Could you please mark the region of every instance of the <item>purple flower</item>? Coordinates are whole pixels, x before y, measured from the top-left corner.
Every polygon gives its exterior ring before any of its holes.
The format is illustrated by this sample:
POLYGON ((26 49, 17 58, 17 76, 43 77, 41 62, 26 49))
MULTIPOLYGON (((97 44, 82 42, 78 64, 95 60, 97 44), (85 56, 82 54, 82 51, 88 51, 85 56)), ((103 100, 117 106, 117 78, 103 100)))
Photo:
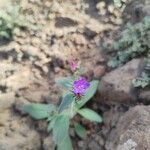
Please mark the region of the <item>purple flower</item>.
POLYGON ((79 80, 75 80, 73 84, 73 93, 77 96, 81 96, 85 94, 87 89, 89 88, 90 84, 91 83, 87 82, 86 78, 82 77, 80 77, 79 80))

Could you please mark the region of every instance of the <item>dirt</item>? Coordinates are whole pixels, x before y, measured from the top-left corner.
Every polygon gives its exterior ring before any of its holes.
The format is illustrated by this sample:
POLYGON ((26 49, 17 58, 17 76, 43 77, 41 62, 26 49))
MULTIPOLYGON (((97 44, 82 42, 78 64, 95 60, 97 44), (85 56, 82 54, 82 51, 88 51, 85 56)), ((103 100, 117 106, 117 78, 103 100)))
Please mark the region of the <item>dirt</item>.
MULTIPOLYGON (((61 91, 55 84, 55 78, 62 76, 66 76, 72 74, 68 62, 71 59, 78 59, 85 68, 87 68, 86 76, 90 79, 99 79, 106 74, 108 69, 106 65, 107 60, 110 56, 106 55, 102 48, 102 43, 106 40, 112 40, 114 34, 123 24, 122 15, 123 9, 115 9, 112 3, 105 3, 105 1, 96 0, 92 1, 74 0, 76 1, 64 0, 53 1, 47 0, 23 0, 19 3, 22 7, 24 14, 29 22, 37 26, 37 29, 28 29, 24 30, 18 29, 15 30, 13 40, 6 44, 2 42, 0 46, 0 100, 0 116, 3 116, 0 122, 0 136, 4 141, 0 140, 0 150, 11 150, 9 149, 20 150, 22 149, 27 150, 54 150, 54 144, 51 138, 46 131, 46 122, 42 121, 34 121, 20 111, 20 107, 24 104, 31 102, 50 103, 58 104, 61 91), (14 129, 10 129, 13 123, 14 129), (5 131, 9 131, 8 137, 5 131), (23 140, 12 140, 15 138, 23 140), (15 145, 10 145, 9 141, 15 145), (27 137, 31 137, 27 141, 27 137), (15 137, 12 135, 18 135, 15 137), (36 143, 40 143, 37 146, 36 143)), ((88 138, 82 141, 73 132, 71 136, 74 141, 74 149, 104 150, 106 149, 105 144, 108 136, 112 130, 113 126, 115 126, 122 114, 128 110, 129 106, 118 104, 117 106, 98 103, 94 100, 87 105, 104 115, 104 124, 94 124, 76 117, 88 130, 88 138), (112 112, 114 116, 112 121, 112 112)))

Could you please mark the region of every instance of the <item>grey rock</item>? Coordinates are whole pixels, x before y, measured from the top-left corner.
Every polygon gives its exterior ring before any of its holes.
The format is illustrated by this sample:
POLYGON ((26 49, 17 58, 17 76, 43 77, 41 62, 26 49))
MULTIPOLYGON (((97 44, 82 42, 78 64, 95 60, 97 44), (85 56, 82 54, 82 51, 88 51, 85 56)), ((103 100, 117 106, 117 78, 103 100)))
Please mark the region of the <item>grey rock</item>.
POLYGON ((138 99, 145 104, 150 104, 150 90, 142 90, 139 95, 138 99))
MULTIPOLYGON (((129 13, 131 17, 130 20, 131 22, 136 23, 142 21, 145 16, 150 16, 150 1, 148 0, 135 0, 137 1, 131 0, 131 2, 128 6, 128 7, 125 8, 124 15, 126 15, 126 18, 129 13)), ((128 20, 127 17, 126 20, 128 20)))
POLYGON ((116 129, 112 130, 110 134, 107 139, 105 147, 106 147, 106 150, 149 150, 150 148, 149 142, 150 140, 150 126, 149 128, 150 122, 150 106, 135 106, 125 113, 118 121, 116 129))
POLYGON ((83 141, 79 141, 78 144, 79 147, 83 149, 86 149, 85 142, 83 141))
POLYGON ((109 101, 108 102, 112 101, 113 102, 123 102, 127 103, 133 101, 135 101, 137 96, 136 92, 135 92, 132 84, 132 80, 134 79, 140 74, 142 66, 143 61, 140 59, 133 59, 133 60, 129 62, 123 66, 118 68, 114 70, 102 77, 101 83, 100 84, 98 88, 98 94, 100 95, 101 99, 105 101, 105 102, 109 101))
POLYGON ((46 137, 43 141, 43 150, 55 150, 55 143, 53 141, 51 136, 46 137))
POLYGON ((101 150, 100 146, 96 141, 90 140, 92 141, 88 144, 89 150, 101 150))

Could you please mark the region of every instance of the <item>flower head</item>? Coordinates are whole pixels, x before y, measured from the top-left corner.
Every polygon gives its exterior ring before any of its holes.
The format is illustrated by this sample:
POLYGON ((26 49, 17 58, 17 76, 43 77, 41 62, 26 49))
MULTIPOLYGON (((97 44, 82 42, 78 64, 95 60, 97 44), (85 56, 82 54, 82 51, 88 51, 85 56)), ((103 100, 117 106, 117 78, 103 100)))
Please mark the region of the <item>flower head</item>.
POLYGON ((75 80, 73 84, 73 93, 78 96, 81 96, 85 94, 87 89, 89 88, 90 84, 86 79, 87 78, 81 77, 80 76, 79 80, 75 80))
POLYGON ((73 60, 72 60, 68 63, 70 63, 70 66, 72 71, 76 71, 78 67, 78 65, 77 61, 73 60))

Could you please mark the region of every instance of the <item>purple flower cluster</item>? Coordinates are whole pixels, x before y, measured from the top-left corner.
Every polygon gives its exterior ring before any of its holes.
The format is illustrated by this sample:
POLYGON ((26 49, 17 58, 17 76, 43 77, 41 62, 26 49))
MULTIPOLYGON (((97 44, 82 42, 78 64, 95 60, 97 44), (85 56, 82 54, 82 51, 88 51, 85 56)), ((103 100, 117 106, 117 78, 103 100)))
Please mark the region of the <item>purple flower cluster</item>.
POLYGON ((79 80, 75 80, 73 84, 73 93, 77 96, 81 96, 85 94, 87 89, 90 87, 90 83, 85 79, 87 78, 81 77, 80 76, 79 80))

